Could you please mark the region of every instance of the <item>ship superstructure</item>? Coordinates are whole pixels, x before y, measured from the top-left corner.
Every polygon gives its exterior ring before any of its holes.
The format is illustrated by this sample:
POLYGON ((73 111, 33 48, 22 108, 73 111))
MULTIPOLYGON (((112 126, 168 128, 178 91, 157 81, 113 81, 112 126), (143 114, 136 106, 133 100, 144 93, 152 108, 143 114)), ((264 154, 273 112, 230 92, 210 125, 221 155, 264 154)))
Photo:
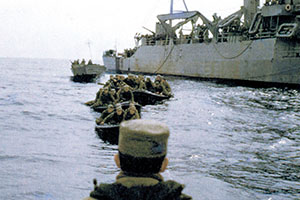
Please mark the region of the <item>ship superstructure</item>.
POLYGON ((300 84, 300 26, 300 0, 267 0, 264 5, 259 9, 259 0, 244 0, 244 6, 239 10, 223 19, 215 14, 212 21, 208 19, 198 11, 188 11, 177 13, 166 14, 157 16, 156 30, 147 35, 135 35, 136 44, 135 48, 125 50, 123 54, 118 55, 114 50, 109 50, 103 53, 103 61, 108 70, 127 72, 139 72, 143 73, 175 75, 206 78, 238 80, 293 84, 300 84), (191 28, 188 33, 182 28, 188 24, 191 28))

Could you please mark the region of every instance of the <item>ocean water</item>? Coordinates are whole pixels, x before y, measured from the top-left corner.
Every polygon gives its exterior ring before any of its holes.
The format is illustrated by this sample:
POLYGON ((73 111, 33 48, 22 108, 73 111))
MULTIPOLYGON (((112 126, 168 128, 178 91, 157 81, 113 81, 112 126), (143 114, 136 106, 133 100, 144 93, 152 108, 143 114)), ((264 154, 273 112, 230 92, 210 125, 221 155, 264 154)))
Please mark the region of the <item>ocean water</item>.
MULTIPOLYGON (((169 166, 167 171, 162 174, 166 180, 172 179, 186 185, 184 192, 197 200, 251 200, 255 199, 272 200, 288 200, 300 199, 300 92, 294 89, 258 88, 231 86, 210 82, 171 77, 167 77, 175 97, 159 105, 142 107, 142 119, 156 119, 164 122, 170 127, 171 133, 168 150, 169 166)), ((95 83, 82 84, 70 81, 71 72, 69 60, 0 58, 0 199, 41 199, 46 200, 81 199, 87 196, 93 188, 92 179, 97 178, 98 182, 113 182, 120 170, 114 165, 113 156, 117 151, 117 146, 104 143, 95 132, 95 118, 100 116, 82 103, 93 99, 100 86, 95 83)), ((109 75, 105 74, 96 81, 101 82, 108 80, 109 75)))

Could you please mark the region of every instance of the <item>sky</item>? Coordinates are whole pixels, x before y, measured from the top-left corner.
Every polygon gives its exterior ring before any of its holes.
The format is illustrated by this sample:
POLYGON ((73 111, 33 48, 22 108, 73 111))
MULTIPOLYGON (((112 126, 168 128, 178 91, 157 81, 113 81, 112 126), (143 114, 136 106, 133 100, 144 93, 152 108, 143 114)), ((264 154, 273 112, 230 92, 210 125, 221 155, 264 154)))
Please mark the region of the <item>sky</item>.
MULTIPOLYGON (((79 59, 83 58, 87 59, 100 60, 104 51, 110 49, 117 49, 120 53, 126 48, 133 48, 135 43, 133 38, 136 33, 148 33, 142 26, 154 31, 157 20, 156 16, 160 14, 165 14, 170 12, 170 0, 73 0, 0 0, 0 57, 50 58, 65 59, 79 59), (90 43, 90 50, 89 48, 88 43, 90 43)), ((212 14, 217 13, 223 18, 232 13, 240 9, 243 4, 243 0, 211 0, 207 1, 201 0, 185 0, 189 10, 195 10, 199 11, 209 19, 212 19, 212 14)), ((182 0, 174 0, 174 10, 184 10, 184 5, 182 0)))

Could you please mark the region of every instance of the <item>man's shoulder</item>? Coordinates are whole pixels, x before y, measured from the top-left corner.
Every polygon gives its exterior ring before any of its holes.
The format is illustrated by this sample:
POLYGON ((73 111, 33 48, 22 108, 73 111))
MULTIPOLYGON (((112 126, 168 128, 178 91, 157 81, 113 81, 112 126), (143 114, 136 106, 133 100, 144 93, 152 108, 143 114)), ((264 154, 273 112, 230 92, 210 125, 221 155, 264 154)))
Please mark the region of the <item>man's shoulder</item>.
POLYGON ((191 200, 191 197, 182 193, 183 188, 184 190, 184 185, 178 183, 174 181, 170 180, 171 181, 160 182, 153 186, 148 187, 142 186, 137 185, 132 187, 127 187, 119 183, 105 184, 101 184, 93 191, 92 191, 90 195, 91 199, 86 200, 103 199, 124 199, 125 196, 135 200, 137 196, 143 196, 152 197, 156 199, 162 199, 187 200, 191 200))
POLYGON ((193 198, 187 195, 182 193, 182 192, 185 187, 185 185, 184 185, 172 180, 167 180, 169 181, 164 181, 159 183, 162 185, 162 189, 161 190, 167 193, 172 194, 172 197, 174 197, 174 199, 183 200, 190 200, 193 198))

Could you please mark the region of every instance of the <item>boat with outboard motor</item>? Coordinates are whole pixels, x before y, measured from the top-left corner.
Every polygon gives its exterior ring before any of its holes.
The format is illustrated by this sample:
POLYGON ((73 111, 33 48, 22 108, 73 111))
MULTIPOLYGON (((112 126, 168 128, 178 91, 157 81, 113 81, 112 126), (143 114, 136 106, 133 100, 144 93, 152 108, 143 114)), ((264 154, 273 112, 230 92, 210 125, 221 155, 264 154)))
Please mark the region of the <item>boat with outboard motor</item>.
POLYGON ((137 34, 135 37, 136 44, 135 48, 126 50, 120 54, 114 50, 108 50, 103 53, 103 62, 109 71, 141 73, 174 75, 209 79, 228 80, 259 83, 275 83, 283 85, 294 85, 299 86, 300 80, 300 0, 267 0, 263 6, 259 9, 259 0, 244 0, 244 5, 236 12, 223 19, 215 14, 212 21, 206 18, 203 14, 198 11, 187 11, 174 13, 172 8, 170 14, 158 15, 158 20, 155 31, 151 31, 151 34, 143 35, 137 34), (189 24, 190 28, 189 32, 182 27, 189 24))

